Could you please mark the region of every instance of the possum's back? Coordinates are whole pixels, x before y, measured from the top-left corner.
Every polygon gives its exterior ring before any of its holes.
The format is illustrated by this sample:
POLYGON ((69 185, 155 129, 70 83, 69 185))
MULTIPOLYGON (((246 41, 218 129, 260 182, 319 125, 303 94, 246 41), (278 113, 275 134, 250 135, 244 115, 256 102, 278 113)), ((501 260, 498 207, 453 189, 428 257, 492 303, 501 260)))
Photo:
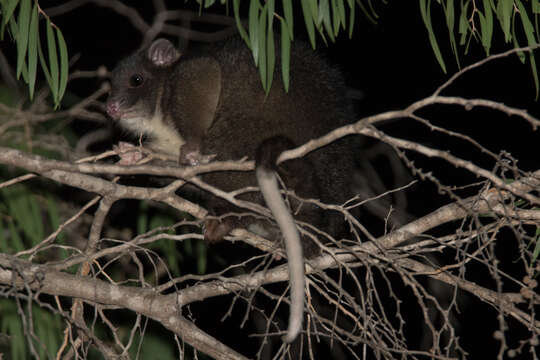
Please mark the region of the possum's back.
POLYGON ((214 54, 222 69, 222 92, 215 120, 208 133, 206 147, 208 153, 227 154, 231 159, 253 154, 257 146, 264 140, 277 135, 285 135, 299 145, 319 136, 352 120, 345 94, 345 87, 341 73, 331 66, 304 43, 294 43, 291 54, 289 92, 285 93, 281 77, 280 53, 276 53, 276 62, 273 82, 268 96, 263 90, 258 69, 254 65, 252 54, 240 38, 235 38, 217 47, 214 54))
MULTIPOLYGON (((255 149, 265 140, 282 134, 299 146, 353 120, 350 106, 345 94, 345 87, 342 75, 305 44, 293 44, 291 56, 289 93, 285 93, 281 78, 280 53, 276 55, 275 73, 270 93, 266 95, 262 87, 258 70, 254 65, 251 53, 240 39, 234 39, 219 46, 213 55, 221 65, 222 73, 222 91, 215 120, 208 132, 203 145, 203 152, 207 154, 217 154, 217 160, 239 159, 246 156, 252 159, 255 149)), ((343 139, 337 142, 311 153, 304 159, 312 165, 315 179, 321 192, 314 193, 310 191, 302 193, 301 189, 295 190, 303 196, 317 198, 330 203, 344 202, 350 195, 350 187, 348 183, 354 162, 354 149, 349 139, 343 139)), ((204 179, 225 190, 230 190, 249 185, 255 185, 255 177, 249 173, 238 173, 225 175, 211 174, 204 179)), ((300 179, 293 182, 302 183, 301 178, 309 174, 296 174, 300 179)))

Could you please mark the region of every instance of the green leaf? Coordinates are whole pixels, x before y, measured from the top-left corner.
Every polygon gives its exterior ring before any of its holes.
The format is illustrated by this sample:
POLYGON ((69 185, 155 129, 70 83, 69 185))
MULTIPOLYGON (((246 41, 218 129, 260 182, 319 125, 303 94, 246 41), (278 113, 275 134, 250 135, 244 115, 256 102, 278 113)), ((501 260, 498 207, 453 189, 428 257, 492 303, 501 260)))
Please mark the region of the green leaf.
POLYGON ((430 10, 431 0, 420 0, 420 7, 422 18, 428 32, 429 38, 430 43, 434 52, 435 56, 441 67, 445 74, 446 73, 446 69, 444 61, 435 37, 434 31, 432 27, 431 20, 431 12, 430 10))
MULTIPOLYGON (((267 92, 269 92, 273 81, 273 77, 275 68, 275 47, 273 25, 273 16, 269 17, 267 37, 267 75, 266 73, 267 79, 267 92)), ((268 0, 269 8, 269 14, 273 14, 273 11, 270 11, 273 6, 274 0, 268 0)))
POLYGON ((11 356, 10 359, 17 360, 23 360, 27 359, 27 348, 25 342, 26 337, 23 331, 23 327, 17 311, 17 309, 13 301, 1 299, 0 303, 1 307, 0 308, 2 315, 0 319, 2 325, 1 332, 9 335, 11 356))
MULTIPOLYGON (((515 0, 523 25, 523 29, 525 33, 527 40, 529 46, 535 46, 537 43, 534 34, 534 29, 532 24, 526 12, 525 8, 520 0, 515 0)), ((531 70, 532 70, 535 83, 536 94, 536 98, 538 99, 539 91, 539 84, 537 71, 533 51, 529 51, 529 56, 531 63, 531 70)))
POLYGON ((287 25, 283 19, 281 21, 281 69, 284 88, 287 93, 289 89, 290 75, 290 58, 291 38, 288 36, 287 25))
POLYGON ((29 194, 28 198, 28 204, 31 216, 30 215, 29 221, 31 224, 31 232, 25 229, 25 232, 32 242, 32 246, 38 244, 44 237, 44 233, 43 220, 41 214, 41 210, 38 201, 34 195, 29 194))
MULTIPOLYGON (((518 38, 517 40, 515 25, 516 27, 516 23, 515 19, 516 15, 514 12, 513 16, 512 27, 512 39, 514 47, 515 48, 519 48, 521 47, 519 43, 518 42, 518 38)), ((525 54, 523 51, 519 51, 515 54, 517 54, 519 60, 523 63, 525 63, 525 54)))
POLYGON ((68 80, 69 61, 66 43, 61 31, 57 27, 57 33, 58 43, 60 58, 60 72, 59 95, 59 100, 62 99, 66 89, 68 80))
POLYGON ((11 242, 11 246, 15 252, 23 251, 25 248, 24 244, 16 227, 12 220, 8 220, 8 225, 10 236, 11 242))
POLYGON ((259 50, 260 46, 259 41, 259 15, 261 8, 258 0, 250 1, 250 5, 248 15, 248 27, 250 43, 250 47, 252 51, 256 67, 259 63, 259 50))
POLYGON ((540 1, 538 0, 533 0, 532 3, 532 12, 535 14, 540 14, 540 1))
POLYGON ((283 0, 282 2, 284 14, 284 20, 287 26, 289 34, 289 37, 291 40, 294 39, 293 26, 293 21, 294 17, 293 14, 292 1, 288 0, 283 0))
POLYGON ((139 210, 136 223, 137 233, 138 234, 140 235, 146 233, 148 230, 148 202, 145 201, 141 201, 139 206, 139 210))
POLYGON ((259 24, 257 32, 258 32, 259 51, 258 58, 258 64, 259 72, 263 87, 264 90, 267 91, 267 69, 266 58, 267 60, 266 51, 266 37, 267 17, 268 3, 264 5, 261 12, 258 23, 259 24))
MULTIPOLYGON (((343 0, 339 0, 337 3, 338 12, 341 25, 344 30, 346 29, 346 18, 347 20, 344 2, 343 0)), ((336 34, 334 35, 337 35, 337 31, 336 34)))
POLYGON ((378 18, 378 17, 374 11, 371 3, 369 3, 371 11, 370 11, 366 8, 361 0, 356 0, 356 2, 358 6, 367 18, 368 20, 374 24, 376 24, 377 23, 376 18, 378 18))
POLYGON ((351 8, 350 6, 349 19, 349 35, 348 33, 349 38, 352 38, 353 30, 354 30, 355 14, 355 9, 354 2, 351 8))
POLYGON ((30 23, 30 27, 28 49, 28 78, 29 92, 30 98, 32 101, 35 87, 36 76, 37 70, 37 63, 38 57, 37 50, 39 34, 38 13, 37 2, 33 7, 30 23))
MULTIPOLYGON (((312 0, 308 2, 308 4, 309 8, 312 14, 312 18, 315 19, 319 18, 318 17, 318 9, 317 2, 312 0)), ((319 25, 321 24, 316 24, 319 25)))
POLYGON ((240 10, 239 8, 240 4, 240 0, 233 0, 233 10, 237 28, 242 39, 249 45, 249 38, 242 24, 242 21, 240 15, 240 10))
POLYGON ((6 233, 2 218, 0 218, 0 252, 7 253, 11 252, 10 251, 8 244, 8 241, 6 237, 6 233))
POLYGON ((274 70, 275 66, 275 52, 274 31, 273 27, 275 15, 275 0, 267 0, 267 7, 268 5, 267 14, 267 22, 268 24, 266 32, 267 40, 266 42, 267 46, 267 69, 268 89, 270 89, 273 77, 274 70))
POLYGON ((458 53, 458 48, 454 33, 455 15, 454 0, 447 0, 446 4, 443 8, 445 12, 445 16, 447 25, 449 32, 451 48, 459 68, 460 64, 458 53))
POLYGON ((330 18, 330 12, 329 1, 327 0, 321 0, 319 4, 318 14, 318 18, 317 23, 320 24, 322 23, 326 31, 330 36, 333 39, 333 35, 332 22, 330 18))
POLYGON ((51 77, 42 49, 41 44, 38 40, 38 54, 40 62, 41 67, 44 75, 48 84, 50 84, 52 80, 51 81, 51 77))
POLYGON ((12 16, 19 2, 19 0, 12 0, 8 1, 2 1, 2 22, 0 30, 0 40, 3 40, 3 36, 5 29, 5 27, 12 16))
POLYGON ((464 45, 466 41, 467 35, 469 31, 469 25, 467 15, 468 17, 467 13, 469 2, 466 2, 462 7, 460 12, 459 27, 459 34, 461 35, 459 44, 464 45))
POLYGON ((529 54, 529 56, 531 64, 531 70, 533 74, 533 78, 535 83, 536 95, 536 100, 538 100, 539 94, 539 88, 540 86, 538 77, 537 68, 534 55, 532 51, 529 54))
POLYGON ((332 1, 332 24, 333 28, 332 31, 328 32, 328 36, 329 35, 332 42, 336 41, 335 40, 335 36, 337 35, 339 31, 340 21, 339 14, 339 10, 337 7, 337 1, 332 1))
POLYGON ((301 0, 301 2, 302 10, 306 26, 306 28, 311 45, 314 50, 316 48, 315 35, 314 23, 315 19, 313 16, 311 9, 310 0, 301 0))
MULTIPOLYGON (((176 248, 176 241, 168 239, 161 239, 154 244, 166 254, 169 267, 174 274, 178 275, 180 271, 179 263, 181 262, 180 255, 176 248)), ((163 214, 158 214, 150 218, 149 225, 149 229, 168 228, 170 229, 165 232, 170 234, 174 233, 174 230, 169 228, 174 224, 173 220, 170 216, 163 214)))
MULTIPOLYGON (((61 224, 60 222, 60 218, 57 204, 54 198, 50 195, 48 195, 47 198, 47 215, 48 215, 51 226, 54 231, 59 228, 61 224)), ((60 244, 64 244, 65 235, 62 231, 57 235, 57 239, 60 244)))
MULTIPOLYGON (((18 26, 15 20, 12 19, 9 23, 10 31, 14 38, 16 38, 19 31, 18 26)), ((28 70, 26 64, 27 63, 23 61, 22 66, 22 76, 25 82, 28 83, 28 70)))
POLYGON ((50 78, 51 82, 49 83, 55 104, 58 105, 59 76, 58 61, 57 57, 56 42, 53 28, 51 23, 48 18, 46 22, 47 39, 50 73, 50 78))
POLYGON ((18 30, 16 35, 17 41, 17 70, 16 72, 17 78, 20 78, 23 66, 25 62, 27 50, 29 30, 30 17, 31 13, 31 0, 21 0, 21 4, 19 10, 18 26, 18 30))
POLYGON ((481 20, 481 38, 482 44, 485 50, 487 55, 489 56, 491 43, 492 39, 493 29, 493 20, 492 9, 489 0, 483 0, 484 14, 480 13, 480 18, 483 22, 481 20))
POLYGON ((502 29, 505 36, 505 42, 509 42, 511 38, 511 34, 510 30, 511 20, 513 9, 513 1, 498 0, 497 8, 497 12, 502 29))
POLYGON ((269 31, 273 29, 273 22, 275 11, 275 0, 267 0, 267 4, 268 8, 267 12, 268 20, 268 29, 269 31))
POLYGON ((453 30, 455 21, 454 0, 447 0, 446 5, 444 8, 445 15, 447 26, 451 35, 453 35, 453 30))
POLYGON ((197 264, 197 272, 200 274, 205 274, 207 269, 207 248, 206 244, 202 241, 198 241, 196 242, 197 264))

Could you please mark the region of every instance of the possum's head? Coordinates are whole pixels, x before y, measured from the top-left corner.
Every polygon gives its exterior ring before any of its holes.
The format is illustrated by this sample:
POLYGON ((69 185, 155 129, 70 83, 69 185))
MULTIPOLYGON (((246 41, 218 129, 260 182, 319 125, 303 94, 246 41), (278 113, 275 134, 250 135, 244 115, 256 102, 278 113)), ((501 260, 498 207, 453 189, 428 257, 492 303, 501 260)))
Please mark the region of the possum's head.
POLYGON ((178 61, 180 54, 170 41, 163 39, 157 39, 148 48, 130 56, 119 63, 112 73, 111 82, 111 93, 107 101, 106 108, 108 115, 113 119, 119 122, 124 127, 135 132, 144 134, 148 132, 148 127, 150 120, 160 115, 160 101, 164 91, 164 86, 170 73, 169 69, 178 61))

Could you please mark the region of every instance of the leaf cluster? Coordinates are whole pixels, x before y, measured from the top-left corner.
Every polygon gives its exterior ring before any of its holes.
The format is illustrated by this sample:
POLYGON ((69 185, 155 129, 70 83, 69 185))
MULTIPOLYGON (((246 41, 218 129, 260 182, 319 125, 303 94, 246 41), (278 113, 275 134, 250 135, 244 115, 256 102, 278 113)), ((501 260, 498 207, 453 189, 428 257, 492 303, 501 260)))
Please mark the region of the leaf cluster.
POLYGON ((37 1, 27 0, 0 0, 2 19, 0 26, 0 39, 4 38, 6 30, 17 45, 17 65, 16 70, 17 78, 21 77, 28 85, 30 99, 33 99, 37 74, 38 59, 45 78, 51 90, 55 106, 58 107, 66 89, 68 78, 68 55, 66 43, 61 31, 40 8, 37 1), (47 56, 43 53, 45 48, 41 45, 39 23, 41 18, 45 20, 46 44, 47 56))
MULTIPOLYGON (((286 0, 279 2, 272 0, 262 2, 258 0, 250 1, 248 13, 247 28, 246 30, 241 22, 240 0, 233 0, 233 10, 239 32, 253 53, 254 60, 259 69, 260 77, 265 91, 269 91, 274 74, 276 59, 275 36, 274 20, 279 21, 281 71, 284 87, 288 91, 290 72, 290 46, 294 38, 293 31, 294 27, 293 2, 286 0)), ((316 34, 318 33, 325 43, 329 40, 334 42, 341 31, 347 31, 350 38, 354 30, 356 5, 360 8, 366 16, 372 21, 377 17, 369 0, 369 7, 365 6, 362 1, 346 0, 331 1, 327 0, 300 0, 301 9, 309 39, 312 47, 316 48, 316 34)), ((206 1, 205 6, 209 5, 213 1, 206 1)))
MULTIPOLYGON (((517 49, 525 45, 533 47, 538 45, 538 15, 540 11, 540 3, 536 0, 528 2, 520 0, 460 0, 458 7, 455 0, 436 0, 436 4, 442 8, 449 36, 450 45, 458 66, 460 65, 459 56, 459 46, 465 46, 464 53, 467 54, 472 40, 481 43, 487 56, 489 56, 493 44, 494 32, 501 31, 504 36, 504 42, 511 45, 517 49), (520 39, 524 34, 525 40, 520 39)), ((439 46, 433 22, 434 12, 432 8, 433 0, 419 0, 421 16, 428 33, 430 43, 436 58, 443 71, 447 72, 445 61, 439 46)), ((536 88, 536 95, 538 98, 539 83, 534 53, 529 51, 528 55, 536 88)), ((519 50, 518 55, 521 62, 525 62, 526 54, 519 50)))

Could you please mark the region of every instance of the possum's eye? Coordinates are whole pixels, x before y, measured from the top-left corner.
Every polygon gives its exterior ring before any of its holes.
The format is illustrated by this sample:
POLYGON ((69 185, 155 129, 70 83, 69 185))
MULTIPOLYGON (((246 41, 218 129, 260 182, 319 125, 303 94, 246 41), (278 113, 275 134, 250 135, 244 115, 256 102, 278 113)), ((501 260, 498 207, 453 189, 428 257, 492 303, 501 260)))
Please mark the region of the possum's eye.
POLYGON ((142 85, 144 81, 144 79, 141 75, 137 74, 135 74, 131 76, 129 80, 129 85, 132 87, 138 87, 142 85))

